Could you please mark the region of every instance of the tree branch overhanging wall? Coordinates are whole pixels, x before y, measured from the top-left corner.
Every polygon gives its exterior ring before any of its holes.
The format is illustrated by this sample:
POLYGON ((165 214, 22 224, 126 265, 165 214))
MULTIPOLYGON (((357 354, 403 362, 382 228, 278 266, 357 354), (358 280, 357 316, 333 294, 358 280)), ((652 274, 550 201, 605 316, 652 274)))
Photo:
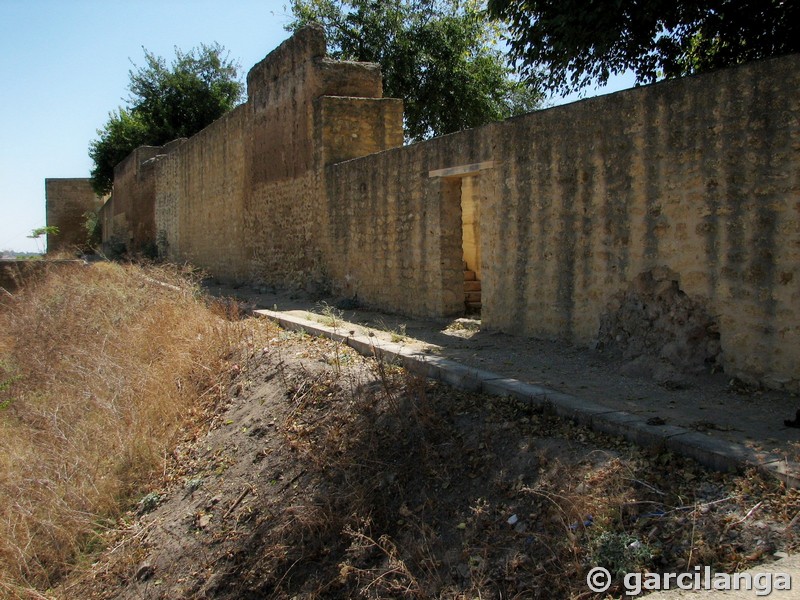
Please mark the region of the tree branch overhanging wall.
POLYGON ((718 327, 718 362, 731 374, 779 388, 800 390, 800 316, 799 107, 800 57, 795 55, 574 103, 411 146, 402 146, 402 109, 397 101, 380 98, 379 72, 367 65, 339 64, 324 57, 324 40, 314 30, 298 33, 251 71, 249 102, 156 161, 153 169, 155 229, 169 258, 192 261, 223 279, 303 286, 309 280, 376 307, 416 315, 439 316, 457 310, 460 268, 459 208, 429 172, 467 164, 493 164, 480 174, 480 243, 484 326, 516 333, 587 343, 599 337, 601 322, 618 309, 619 299, 648 273, 671 273, 663 285, 703 305, 718 327))

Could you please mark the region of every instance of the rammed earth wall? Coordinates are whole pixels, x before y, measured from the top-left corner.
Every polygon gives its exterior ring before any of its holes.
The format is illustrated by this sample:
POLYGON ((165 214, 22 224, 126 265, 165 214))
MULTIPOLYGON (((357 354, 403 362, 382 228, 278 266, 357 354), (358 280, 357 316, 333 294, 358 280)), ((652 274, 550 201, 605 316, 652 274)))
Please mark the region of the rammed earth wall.
POLYGON ((96 211, 102 206, 103 202, 93 191, 89 180, 85 178, 47 178, 45 182, 46 210, 46 222, 50 225, 55 225, 60 229, 57 234, 47 233, 47 249, 49 253, 64 252, 70 252, 86 249, 88 233, 85 224, 87 219, 86 215, 96 211))
MULTIPOLYGON (((800 101, 800 56, 790 56, 590 99, 417 144, 402 147, 402 105, 396 100, 381 98, 380 72, 373 65, 329 61, 320 29, 304 29, 286 42, 249 72, 248 102, 188 141, 172 146, 150 163, 134 160, 152 181, 152 189, 126 175, 115 180, 114 196, 104 209, 116 235, 123 223, 130 241, 147 230, 165 257, 191 261, 223 279, 300 286, 316 283, 375 307, 420 316, 456 315, 464 312, 463 262, 466 257, 480 266, 484 327, 587 344, 600 337, 633 348, 644 322, 691 338, 707 335, 708 350, 729 374, 778 388, 800 390, 800 101), (681 313, 688 305, 696 323, 714 322, 703 332, 684 330, 681 313), (470 213, 469 235, 465 234, 461 208, 470 213)), ((680 360, 684 347, 673 340, 661 357, 680 360)), ((691 352, 704 357, 706 340, 694 341, 691 352)))
POLYGON ((163 157, 155 164, 155 198, 143 201, 154 204, 157 224, 155 235, 162 254, 173 260, 188 260, 224 279, 238 281, 269 281, 275 284, 297 286, 309 281, 325 282, 323 254, 327 248, 320 167, 326 162, 345 159, 402 144, 402 102, 383 98, 380 71, 372 64, 333 62, 325 56, 325 42, 321 30, 310 28, 297 33, 248 73, 248 101, 163 157))

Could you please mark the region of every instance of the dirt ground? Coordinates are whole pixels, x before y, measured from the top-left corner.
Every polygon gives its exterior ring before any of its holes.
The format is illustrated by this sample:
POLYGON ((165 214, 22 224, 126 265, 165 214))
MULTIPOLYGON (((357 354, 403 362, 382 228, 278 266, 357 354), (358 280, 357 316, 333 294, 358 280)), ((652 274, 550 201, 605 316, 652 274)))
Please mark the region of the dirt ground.
MULTIPOLYGON (((363 358, 343 345, 275 328, 269 342, 247 348, 225 376, 230 380, 228 398, 202 432, 188 437, 167 462, 163 487, 152 491, 108 538, 110 548, 55 593, 63 598, 496 598, 591 598, 584 577, 597 564, 619 574, 629 570, 680 571, 704 564, 728 572, 797 552, 800 529, 800 493, 752 473, 740 477, 710 472, 667 452, 650 453, 528 408, 512 400, 465 393, 411 376, 398 367, 363 358)), ((505 345, 502 337, 479 333, 467 338, 469 323, 446 334, 380 315, 388 329, 432 343, 444 336, 442 354, 480 363, 488 352, 512 364, 523 355, 527 372, 549 384, 613 394, 603 382, 601 366, 579 352, 536 342, 505 345), (577 368, 593 374, 588 383, 569 378, 577 368)), ((631 381, 628 394, 645 394, 631 381)))
MULTIPOLYGON (((388 331, 394 341, 401 340, 412 347, 529 383, 540 385, 593 401, 613 409, 663 419, 665 423, 698 430, 708 435, 785 456, 788 460, 797 461, 800 456, 800 429, 784 426, 784 420, 793 419, 800 406, 798 394, 754 388, 721 373, 692 375, 675 373, 653 373, 646 366, 624 359, 618 354, 573 346, 564 342, 526 338, 480 329, 480 321, 473 319, 444 320, 411 318, 372 311, 362 308, 335 311, 345 321, 360 324, 373 331, 388 331)), ((249 308, 277 309, 304 316, 303 310, 322 316, 337 305, 337 298, 314 299, 305 293, 208 285, 211 293, 239 298, 249 308)))

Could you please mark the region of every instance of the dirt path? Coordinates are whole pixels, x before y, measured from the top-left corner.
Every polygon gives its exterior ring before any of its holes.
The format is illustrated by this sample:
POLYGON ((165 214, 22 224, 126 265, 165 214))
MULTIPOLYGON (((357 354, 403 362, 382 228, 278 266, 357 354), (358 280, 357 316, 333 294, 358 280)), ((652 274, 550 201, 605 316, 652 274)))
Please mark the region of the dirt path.
MULTIPOLYGON (((664 423, 697 430, 712 436, 783 456, 792 461, 800 460, 800 429, 784 426, 784 420, 793 418, 800 405, 800 398, 795 394, 751 388, 721 373, 700 375, 679 375, 673 372, 659 381, 648 369, 599 351, 575 347, 563 342, 531 339, 481 330, 479 321, 467 319, 453 320, 423 320, 359 309, 334 310, 343 319, 374 331, 385 331, 395 341, 401 340, 412 347, 529 383, 540 385, 593 401, 610 408, 648 417, 663 419, 664 423)), ((244 287, 236 289, 209 285, 210 293, 238 298, 251 308, 265 308, 286 311, 302 316, 308 311, 323 319, 336 304, 336 299, 313 300, 302 292, 286 293, 244 287)))
MULTIPOLYGON (((251 338, 240 357, 224 375, 229 396, 204 433, 175 450, 164 487, 147 494, 103 554, 78 576, 56 591, 61 598, 110 599, 213 598, 217 599, 472 598, 604 598, 587 590, 586 575, 591 567, 599 564, 613 572, 639 571, 676 572, 704 565, 730 571, 781 558, 798 550, 800 490, 787 490, 771 477, 722 475, 668 452, 648 452, 544 413, 516 400, 462 392, 361 356, 341 343, 273 328, 269 338, 251 338)), ((619 574, 609 592, 621 594, 619 574)))

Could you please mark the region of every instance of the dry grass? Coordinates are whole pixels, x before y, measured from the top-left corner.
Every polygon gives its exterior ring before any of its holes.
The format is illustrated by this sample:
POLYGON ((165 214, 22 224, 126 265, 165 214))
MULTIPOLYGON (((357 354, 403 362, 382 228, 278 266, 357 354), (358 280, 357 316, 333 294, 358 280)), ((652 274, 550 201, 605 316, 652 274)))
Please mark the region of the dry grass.
MULTIPOLYGON (((559 419, 519 401, 466 393, 415 377, 392 363, 363 359, 341 344, 286 331, 279 335, 260 320, 225 320, 222 305, 210 310, 192 285, 175 272, 107 264, 58 271, 0 305, 0 434, 0 596, 39 598, 52 586, 52 597, 103 599, 141 593, 141 597, 290 598, 591 598, 584 578, 590 566, 603 565, 613 572, 683 572, 701 564, 730 572, 770 559, 774 552, 796 552, 800 541, 800 493, 752 473, 739 476, 711 473, 662 449, 642 450, 559 419), (153 489, 165 493, 152 514, 118 516, 153 489), (98 561, 64 582, 59 580, 77 556, 98 561), (113 532, 113 548, 99 556, 84 551, 107 545, 113 532), (155 577, 136 575, 145 564, 155 577)), ((623 594, 618 575, 611 594, 623 594)))
POLYGON ((616 574, 612 594, 623 594, 619 572, 680 572, 701 564, 732 573, 769 558, 774 550, 795 551, 797 542, 788 524, 798 509, 798 493, 752 473, 737 477, 707 472, 690 461, 659 450, 644 451, 529 408, 516 401, 463 393, 425 381, 382 361, 370 361, 365 369, 340 367, 344 357, 333 343, 322 360, 333 368, 315 373, 304 371, 283 379, 291 410, 279 430, 309 475, 302 487, 318 491, 295 500, 279 526, 267 520, 259 531, 258 561, 236 563, 234 594, 255 590, 255 597, 356 598, 587 598, 586 573, 591 566, 604 566, 616 574), (753 506, 759 506, 761 523, 752 523, 753 506))
POLYGON ((125 510, 165 474, 175 442, 190 435, 203 413, 220 398, 220 373, 243 332, 242 325, 204 303, 193 283, 175 269, 101 263, 92 266, 64 265, 29 283, 13 297, 0 298, 0 597, 41 597, 38 592, 51 588, 83 552, 104 544, 103 536, 125 510))

